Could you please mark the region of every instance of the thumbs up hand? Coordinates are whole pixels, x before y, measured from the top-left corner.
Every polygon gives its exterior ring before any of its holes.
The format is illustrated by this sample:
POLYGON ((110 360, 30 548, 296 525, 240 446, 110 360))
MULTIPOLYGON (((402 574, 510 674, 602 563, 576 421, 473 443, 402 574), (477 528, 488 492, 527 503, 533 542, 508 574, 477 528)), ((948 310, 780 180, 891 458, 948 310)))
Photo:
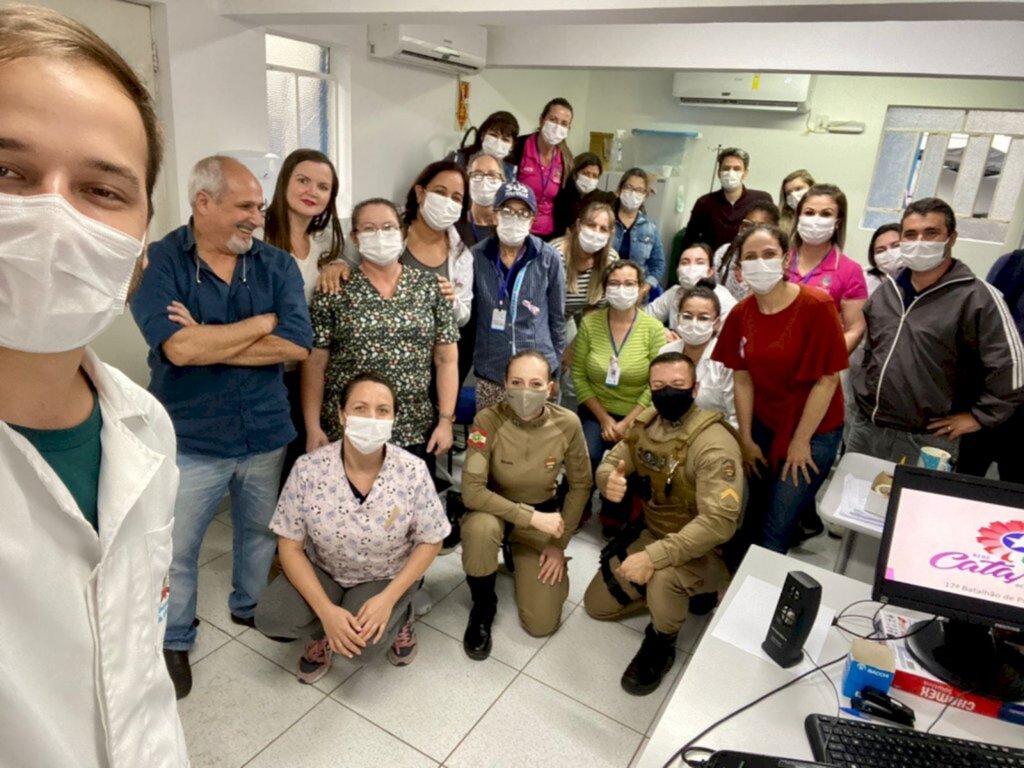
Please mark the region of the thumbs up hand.
POLYGON ((626 465, 624 460, 620 460, 618 465, 608 477, 604 491, 605 498, 614 503, 621 502, 625 495, 627 489, 626 470, 626 465))

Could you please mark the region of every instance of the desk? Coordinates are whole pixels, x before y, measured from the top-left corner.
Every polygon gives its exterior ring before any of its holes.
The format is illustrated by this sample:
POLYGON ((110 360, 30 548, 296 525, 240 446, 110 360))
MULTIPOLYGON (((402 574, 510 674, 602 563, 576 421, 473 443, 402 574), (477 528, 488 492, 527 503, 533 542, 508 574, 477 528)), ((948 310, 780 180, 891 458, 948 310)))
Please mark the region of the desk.
MULTIPOLYGON (((677 749, 715 721, 794 677, 791 673, 712 636, 715 627, 729 609, 734 596, 745 577, 754 576, 781 587, 789 570, 803 570, 823 585, 823 604, 838 611, 854 601, 871 598, 869 585, 758 547, 752 547, 669 700, 636 767, 641 768, 660 768, 677 749)), ((832 688, 818 672, 727 722, 702 739, 699 745, 714 749, 731 749, 808 760, 813 757, 804 730, 804 718, 811 713, 835 714, 836 702, 832 688)), ((933 732, 950 736, 1018 747, 1024 737, 1024 727, 978 715, 970 714, 950 707, 933 732)), ((920 729, 926 728, 942 709, 939 704, 899 691, 894 694, 915 709, 920 729)), ((829 630, 821 660, 822 664, 848 652, 849 640, 834 627, 829 630)), ((841 687, 842 662, 826 670, 837 687, 841 687)), ((684 766, 678 760, 672 766, 684 766)))
MULTIPOLYGON (((819 506, 819 513, 826 522, 842 527, 844 532, 833 570, 838 573, 845 573, 859 533, 875 540, 880 539, 881 530, 846 519, 836 519, 840 507, 846 477, 851 475, 862 480, 872 481, 880 472, 894 473, 895 462, 856 453, 846 453, 840 459, 825 491, 819 506)), ((868 573, 873 574, 879 546, 872 544, 865 548, 863 563, 868 569, 868 573)))

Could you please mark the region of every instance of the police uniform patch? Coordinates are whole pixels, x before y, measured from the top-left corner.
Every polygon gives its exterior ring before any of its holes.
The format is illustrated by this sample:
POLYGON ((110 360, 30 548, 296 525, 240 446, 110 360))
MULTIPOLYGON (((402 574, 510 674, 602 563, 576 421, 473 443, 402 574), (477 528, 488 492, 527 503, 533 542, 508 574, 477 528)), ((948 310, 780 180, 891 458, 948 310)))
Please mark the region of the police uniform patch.
POLYGON ((546 470, 550 471, 554 469, 556 465, 556 460, 553 456, 549 456, 545 459, 544 463, 546 470))
POLYGON ((736 476, 736 465, 734 460, 730 459, 725 459, 722 463, 722 475, 723 479, 730 481, 734 480, 736 476))
POLYGON ((471 448, 482 449, 487 445, 487 433, 478 427, 473 427, 470 432, 467 439, 467 443, 471 448))
POLYGON ((720 501, 724 501, 727 499, 731 499, 737 504, 739 504, 739 497, 736 491, 732 488, 726 488, 720 495, 720 501))

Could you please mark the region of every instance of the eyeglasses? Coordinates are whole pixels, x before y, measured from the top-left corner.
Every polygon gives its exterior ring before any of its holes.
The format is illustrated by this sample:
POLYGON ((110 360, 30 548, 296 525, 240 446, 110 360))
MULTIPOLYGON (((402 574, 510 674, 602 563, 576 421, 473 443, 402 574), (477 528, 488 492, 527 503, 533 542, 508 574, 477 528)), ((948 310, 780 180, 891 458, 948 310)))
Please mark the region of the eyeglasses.
POLYGON ((619 281, 615 280, 609 280, 607 284, 607 288, 639 288, 639 282, 634 280, 619 281))
POLYGON ((373 225, 367 225, 359 227, 356 232, 361 235, 372 235, 378 232, 384 232, 388 233, 393 232, 400 232, 401 230, 400 226, 395 224, 387 223, 380 227, 373 225))
POLYGON ((468 177, 470 181, 480 181, 486 179, 495 181, 504 182, 504 177, 496 172, 484 172, 479 171, 470 173, 468 177))
POLYGON ((643 194, 647 194, 647 189, 643 187, 638 187, 627 184, 622 187, 622 191, 628 191, 643 194))
POLYGON ((530 220, 534 218, 534 213, 528 209, 520 210, 503 207, 497 212, 500 217, 507 220, 515 218, 524 221, 530 220))

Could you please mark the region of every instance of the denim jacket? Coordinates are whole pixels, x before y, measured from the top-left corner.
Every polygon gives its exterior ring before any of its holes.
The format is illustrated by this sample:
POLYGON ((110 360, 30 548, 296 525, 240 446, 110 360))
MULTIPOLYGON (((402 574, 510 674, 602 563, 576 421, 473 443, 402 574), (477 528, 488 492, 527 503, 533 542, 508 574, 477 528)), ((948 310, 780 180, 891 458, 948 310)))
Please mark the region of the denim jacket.
POLYGON ((552 246, 531 234, 524 243, 525 250, 516 266, 503 306, 507 313, 504 330, 491 330, 494 311, 499 305, 499 275, 496 264, 499 252, 498 236, 490 236, 472 248, 474 259, 474 294, 477 328, 473 361, 476 377, 500 383, 505 380, 505 368, 512 355, 526 349, 536 349, 542 353, 557 374, 565 347, 565 273, 561 256, 552 246))
MULTIPOLYGON (((646 273, 646 282, 653 286, 661 286, 665 275, 666 262, 658 226, 640 211, 630 231, 630 239, 629 260, 642 266, 646 273)), ((626 231, 622 223, 616 217, 613 247, 618 252, 622 252, 621 244, 626 231)))

